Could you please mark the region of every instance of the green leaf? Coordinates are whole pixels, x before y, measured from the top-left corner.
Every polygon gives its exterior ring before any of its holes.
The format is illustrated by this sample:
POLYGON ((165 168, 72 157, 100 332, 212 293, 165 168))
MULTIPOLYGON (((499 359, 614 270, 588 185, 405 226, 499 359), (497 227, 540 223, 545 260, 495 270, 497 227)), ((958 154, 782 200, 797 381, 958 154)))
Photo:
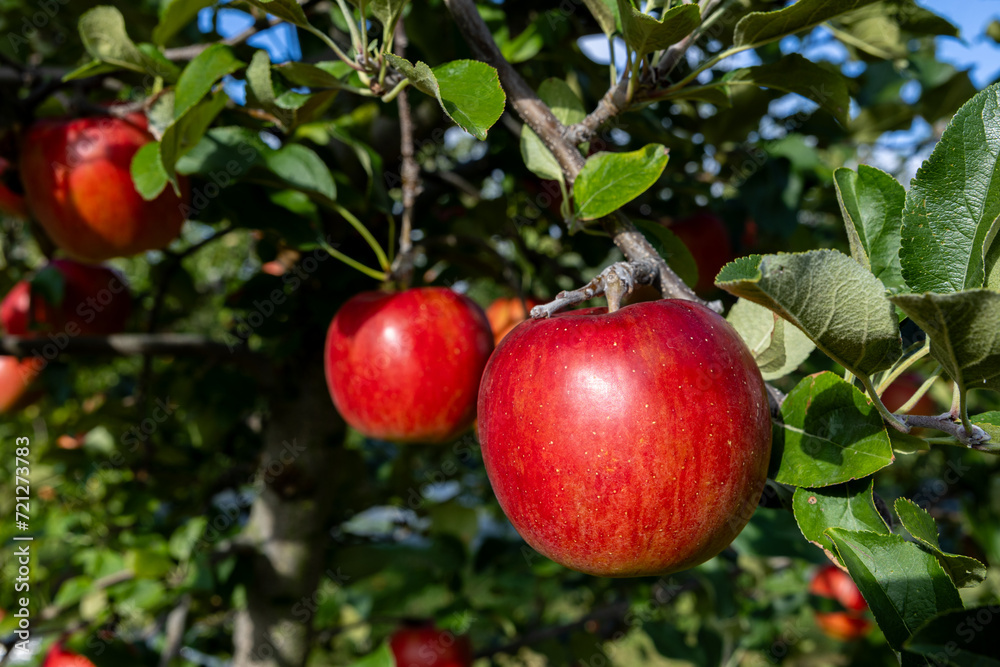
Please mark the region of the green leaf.
POLYGON ((884 294, 884 287, 871 273, 847 256, 835 250, 818 250, 800 254, 754 255, 738 259, 723 268, 716 280, 717 285, 729 292, 769 308, 797 326, 826 354, 856 375, 866 375, 889 368, 902 354, 901 342, 895 310, 884 294))
POLYGON ((65 289, 66 277, 56 266, 47 265, 32 276, 30 280, 30 292, 33 297, 40 297, 49 304, 55 307, 61 306, 65 297, 65 289))
POLYGON ((384 54, 389 63, 405 75, 417 89, 437 99, 447 115, 461 127, 480 140, 485 140, 487 132, 503 113, 506 97, 500 85, 497 71, 485 63, 469 60, 453 61, 432 69, 420 61, 415 64, 392 54, 384 54))
POLYGON ((897 651, 904 649, 904 643, 917 628, 941 612, 962 608, 962 603, 957 590, 934 556, 915 544, 895 535, 883 535, 870 532, 831 528, 828 532, 856 584, 867 602, 888 642, 897 651))
POLYGON ((947 294, 899 295, 890 298, 931 338, 930 352, 963 392, 970 389, 983 388, 1000 391, 1000 292, 980 289, 947 294))
POLYGON ((260 138, 257 132, 249 128, 236 126, 215 127, 207 131, 199 143, 176 163, 177 173, 206 175, 226 173, 233 180, 246 173, 253 167, 261 163, 264 155, 273 152, 260 138))
POLYGON ((379 22, 383 27, 383 43, 387 42, 392 33, 401 15, 406 4, 407 0, 370 0, 367 5, 370 9, 372 14, 379 22))
POLYGON ((882 420, 874 406, 859 389, 829 371, 804 378, 789 394, 782 405, 784 446, 775 480, 792 486, 826 487, 864 477, 890 464, 894 459, 889 438, 882 420))
POLYGON ((847 80, 839 70, 832 66, 813 62, 797 54, 790 54, 772 63, 735 70, 723 76, 723 82, 731 85, 748 84, 797 94, 813 101, 836 118, 845 127, 849 119, 850 97, 847 80))
POLYGON ((1000 657, 997 652, 997 642, 996 629, 991 624, 997 617, 997 605, 948 612, 938 615, 921 625, 903 645, 907 650, 933 659, 933 664, 948 664, 960 667, 1000 667, 1000 657))
POLYGON ((315 192, 332 201, 336 199, 336 188, 330 170, 320 157, 312 149, 300 144, 288 144, 278 150, 264 156, 265 162, 267 167, 284 181, 298 190, 315 192))
POLYGON ((891 293, 905 290, 899 261, 900 233, 902 222, 902 213, 906 194, 904 188, 891 175, 868 165, 859 165, 857 173, 844 167, 837 169, 833 175, 842 214, 844 219, 853 258, 873 273, 891 293))
POLYGON ((1000 126, 1000 84, 995 84, 977 94, 957 112, 930 156, 918 171, 907 194, 904 212, 900 256, 902 274, 911 291, 946 293, 982 287, 985 281, 985 255, 990 241, 996 233, 995 222, 1000 214, 1000 134, 995 129, 1000 126))
POLYGON ((991 436, 991 440, 977 447, 977 451, 983 451, 993 454, 1000 454, 1000 412, 996 411, 992 411, 971 417, 970 420, 973 424, 980 427, 991 436))
POLYGON ((225 76, 245 66, 243 62, 237 59, 229 47, 221 44, 213 44, 193 59, 183 70, 176 86, 174 104, 174 119, 179 118, 200 101, 210 92, 214 84, 225 76))
POLYGON ((188 520, 174 531, 170 538, 168 546, 170 555, 179 561, 185 561, 189 559, 198 541, 201 537, 208 523, 208 518, 204 516, 197 516, 188 520))
POLYGON ((797 488, 793 496, 793 512, 801 532, 806 539, 835 557, 836 551, 833 541, 824 531, 833 527, 856 531, 869 531, 881 534, 890 534, 890 528, 875 507, 873 492, 874 479, 868 479, 820 489, 797 488))
POLYGON ((743 17, 737 24, 734 35, 734 46, 739 47, 749 47, 761 45, 814 27, 834 17, 875 2, 879 0, 800 0, 795 3, 782 9, 766 12, 753 12, 743 17))
POLYGON ((226 104, 228 96, 220 91, 194 106, 168 126, 160 140, 160 154, 161 162, 171 182, 176 186, 176 161, 197 145, 207 129, 226 104))
POLYGON ((199 11, 204 8, 214 5, 216 0, 168 0, 160 6, 159 22, 153 32, 152 37, 154 43, 161 46, 166 44, 174 35, 196 18, 199 11))
POLYGON ((689 286, 693 289, 698 280, 698 271, 696 262, 690 251, 680 238, 662 224, 645 220, 638 219, 632 221, 635 225, 646 238, 661 257, 666 260, 671 269, 689 286))
MULTIPOLYGON (((580 121, 587 115, 581 101, 565 81, 555 78, 545 79, 537 91, 540 99, 548 105, 558 120, 568 127, 580 121)), ((541 178, 564 182, 562 169, 555 158, 535 132, 525 124, 522 129, 520 141, 521 154, 527 168, 541 178)))
MULTIPOLYGON (((173 65, 145 54, 129 37, 126 29, 124 17, 118 9, 110 6, 98 6, 84 13, 79 19, 78 26, 82 43, 90 55, 96 60, 116 68, 151 74, 172 81, 176 79, 176 69, 173 65)), ((79 69, 69 75, 74 78, 79 78, 79 69)), ((96 73, 93 63, 87 66, 91 73, 96 73)))
POLYGON ((618 0, 584 0, 584 2, 599 25, 604 33, 609 37, 617 31, 621 31, 621 19, 619 11, 618 0))
POLYGON ((174 561, 165 555, 146 549, 129 549, 125 554, 124 558, 127 569, 131 570, 137 579, 160 579, 174 567, 174 561))
POLYGON ((664 12, 661 20, 657 20, 651 16, 638 11, 630 0, 617 0, 625 40, 628 46, 641 57, 658 50, 665 49, 678 42, 696 29, 701 23, 700 10, 697 3, 680 5, 664 12))
POLYGON ((588 158, 575 181, 573 194, 579 220, 591 220, 608 215, 634 199, 651 187, 661 175, 668 161, 668 149, 660 144, 649 144, 635 151, 624 153, 599 152, 588 158))
POLYGON ((913 538, 930 549, 936 556, 957 587, 962 588, 976 586, 985 580, 987 573, 985 566, 975 559, 964 555, 947 554, 940 548, 937 527, 932 517, 924 510, 906 498, 899 498, 895 501, 894 508, 904 527, 913 538))
POLYGON ((158 197, 169 181, 169 177, 160 160, 160 143, 153 141, 142 146, 134 155, 130 166, 130 171, 135 189, 145 200, 150 201, 158 197))
POLYGON ((302 8, 296 0, 242 0, 249 4, 288 22, 300 27, 311 27, 308 19, 302 8))
POLYGON ((300 62, 289 62, 274 67, 281 75, 294 85, 315 88, 340 89, 346 87, 343 78, 353 71, 347 64, 340 60, 319 62, 312 64, 300 62))
POLYGON ((811 340, 800 330, 770 310, 751 301, 740 298, 733 307, 726 318, 743 338, 759 366, 765 380, 770 381, 783 377, 798 368, 815 348, 811 340))
POLYGON ((384 643, 375 650, 352 664, 351 667, 396 667, 397 663, 387 643, 384 643))

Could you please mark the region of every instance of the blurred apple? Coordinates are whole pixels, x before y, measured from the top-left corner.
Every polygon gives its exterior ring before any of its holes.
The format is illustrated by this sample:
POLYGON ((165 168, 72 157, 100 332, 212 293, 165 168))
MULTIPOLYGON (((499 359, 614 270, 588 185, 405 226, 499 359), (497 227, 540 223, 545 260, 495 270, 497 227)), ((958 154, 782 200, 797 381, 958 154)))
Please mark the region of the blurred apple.
POLYGON ((531 309, 539 303, 535 299, 528 298, 523 301, 516 297, 502 297, 495 300, 486 311, 486 315, 493 333, 496 345, 518 324, 526 319, 531 309))
POLYGON ((6 158, 0 157, 0 213, 4 213, 8 215, 20 218, 27 218, 27 211, 23 194, 16 192, 9 187, 9 178, 11 178, 13 173, 12 165, 6 158))
POLYGON ((815 612, 815 620, 823 632, 832 638, 842 641, 855 640, 865 635, 872 628, 872 623, 865 615, 868 605, 851 577, 838 567, 831 564, 820 569, 814 576, 810 584, 809 592, 817 596, 834 600, 845 609, 845 611, 815 612))
POLYGON ((715 290, 714 281, 721 268, 735 257, 728 231, 720 218, 709 212, 703 211, 686 218, 671 221, 666 225, 686 245, 696 262, 698 269, 698 282, 694 290, 700 294, 708 294, 715 290))

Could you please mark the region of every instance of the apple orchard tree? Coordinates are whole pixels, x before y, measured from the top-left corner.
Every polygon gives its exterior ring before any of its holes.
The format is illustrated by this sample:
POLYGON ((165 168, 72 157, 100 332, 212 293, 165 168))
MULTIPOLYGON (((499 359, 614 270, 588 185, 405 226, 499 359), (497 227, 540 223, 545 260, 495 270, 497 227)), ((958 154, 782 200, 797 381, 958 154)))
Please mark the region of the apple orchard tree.
POLYGON ((496 1, 168 0, 127 3, 0 0, 0 188, 3 320, 0 395, 3 466, 0 637, 10 658, 56 667, 84 655, 95 665, 529 665, 998 665, 1000 543, 1000 238, 1000 84, 977 91, 967 74, 936 58, 935 38, 959 34, 952 24, 909 0, 496 1), (541 304, 496 347, 481 310, 495 300, 509 321, 529 299, 541 304), (883 134, 911 128, 901 160, 886 154, 883 134), (588 300, 611 311, 558 314, 588 300), (28 575, 16 555, 31 535, 28 575), (904 392, 890 411, 879 396, 904 392))

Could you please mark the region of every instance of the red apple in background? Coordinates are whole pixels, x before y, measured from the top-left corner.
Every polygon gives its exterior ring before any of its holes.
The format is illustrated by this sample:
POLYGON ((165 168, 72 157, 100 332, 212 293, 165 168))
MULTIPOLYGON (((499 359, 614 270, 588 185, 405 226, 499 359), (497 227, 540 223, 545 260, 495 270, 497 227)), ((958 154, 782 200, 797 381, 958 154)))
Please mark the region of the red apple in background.
POLYGON ((493 348, 492 333, 483 311, 469 298, 444 288, 412 288, 399 293, 365 292, 349 299, 333 318, 328 331, 325 349, 325 367, 328 386, 335 406, 348 424, 367 436, 391 441, 439 443, 450 441, 471 425, 475 416, 477 390, 484 366, 493 348))
POLYGON ((548 319, 530 319, 510 333, 497 347, 483 375, 478 406, 479 431, 485 467, 499 503, 519 534, 536 550, 562 565, 590 574, 613 577, 659 575, 692 567, 718 554, 737 536, 757 506, 765 481, 771 442, 771 423, 763 379, 749 351, 736 331, 715 312, 689 301, 661 300, 625 306, 610 315, 602 308, 573 311, 548 319))
POLYGON ((496 345, 518 324, 526 319, 530 310, 539 303, 529 298, 523 301, 516 297, 502 297, 495 300, 485 311, 493 333, 496 345))
POLYGON ((471 667, 473 659, 473 653, 470 640, 467 636, 457 636, 450 632, 438 629, 432 626, 423 627, 407 627, 399 629, 390 637, 389 644, 397 667, 471 667))
POLYGON ((25 407, 38 397, 32 394, 38 394, 31 391, 33 381, 40 370, 42 362, 36 359, 20 359, 12 356, 0 355, 0 414, 6 414, 25 407))
POLYGON ((734 259, 734 253, 728 231, 720 218, 708 212, 699 212, 689 217, 673 221, 667 227, 682 240, 690 251, 698 266, 698 282, 694 290, 702 295, 713 291, 715 278, 723 266, 734 259))
MULTIPOLYGON (((881 395, 882 402, 890 411, 895 412, 911 398, 923 383, 923 379, 915 373, 906 373, 897 378, 881 395)), ((936 415, 941 412, 931 397, 925 393, 917 402, 908 414, 928 416, 936 415)))
POLYGON ((85 657, 81 655, 68 650, 62 646, 61 642, 58 642, 51 647, 44 660, 41 667, 95 667, 94 663, 85 657))
POLYGON ((10 176, 13 167, 7 159, 0 157, 0 212, 14 217, 23 218, 27 217, 27 211, 23 195, 11 189, 8 185, 7 180, 10 176))
POLYGON ((93 263, 116 257, 135 255, 147 250, 163 248, 179 235, 185 216, 181 208, 188 195, 186 180, 182 183, 183 201, 169 186, 153 201, 145 201, 135 189, 130 172, 132 158, 139 148, 152 140, 144 115, 131 113, 127 119, 112 117, 90 117, 75 119, 47 119, 36 122, 25 135, 21 163, 21 174, 29 208, 51 239, 70 256, 93 263))
POLYGON ((63 287, 62 301, 57 305, 49 302, 47 298, 36 290, 33 295, 29 281, 19 281, 0 304, 0 321, 7 332, 13 335, 28 335, 34 332, 64 332, 71 335, 104 335, 122 332, 133 307, 125 278, 108 267, 86 265, 72 260, 56 259, 42 270, 57 270, 61 275, 63 287))
POLYGON ((830 637, 843 641, 853 640, 862 637, 871 629, 873 623, 863 614, 869 606, 850 576, 836 566, 831 564, 820 569, 814 576, 810 584, 809 592, 817 596, 834 600, 844 607, 847 611, 827 612, 815 612, 815 618, 818 626, 830 637))

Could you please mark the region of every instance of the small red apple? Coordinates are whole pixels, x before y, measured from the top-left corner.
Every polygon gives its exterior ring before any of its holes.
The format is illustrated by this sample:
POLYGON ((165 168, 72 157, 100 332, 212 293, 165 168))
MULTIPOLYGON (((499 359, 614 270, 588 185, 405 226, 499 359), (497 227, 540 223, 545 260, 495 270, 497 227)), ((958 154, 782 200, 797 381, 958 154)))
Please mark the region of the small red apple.
POLYGON ((0 321, 7 332, 13 335, 29 335, 35 332, 63 332, 73 335, 104 335, 122 332, 132 309, 131 297, 124 277, 108 267, 89 265, 66 259, 52 260, 45 270, 55 270, 61 274, 63 286, 62 302, 57 305, 50 303, 40 292, 33 293, 29 281, 19 281, 0 304, 0 321))
MULTIPOLYGON (((881 395, 882 402, 890 411, 895 412, 911 398, 923 383, 923 379, 915 373, 906 373, 897 378, 881 395)), ((931 397, 925 393, 917 402, 908 414, 927 416, 937 415, 941 412, 931 397)))
POLYGON ((335 406, 348 424, 367 436, 391 441, 438 443, 450 441, 472 424, 475 416, 477 390, 484 366, 493 348, 492 334, 484 313, 471 299, 444 288, 425 287, 396 293, 365 292, 353 297, 342 306, 330 323, 325 346, 325 365, 328 387, 335 406))
POLYGON ((63 647, 60 641, 51 647, 44 660, 41 667, 96 667, 92 661, 81 655, 68 650, 63 647))
POLYGON ((31 390, 32 384, 41 367, 41 361, 34 359, 18 359, 17 357, 2 355, 0 359, 0 414, 6 414, 24 408, 37 398, 31 390))
POLYGON ((511 297, 502 297, 495 300, 485 311, 493 333, 496 345, 518 324, 526 319, 531 309, 539 303, 533 299, 529 298, 522 302, 521 298, 511 297))
POLYGON ((831 564, 820 569, 814 576, 810 584, 809 592, 817 596, 835 600, 846 609, 846 611, 828 612, 815 612, 815 618, 818 626, 830 637, 843 641, 858 639, 866 634, 873 626, 863 613, 868 609, 868 605, 851 577, 836 566, 831 564))
POLYGON ((0 212, 14 217, 23 218, 27 218, 27 211, 23 195, 11 189, 7 183, 7 178, 12 171, 12 165, 6 158, 0 157, 0 212))
POLYGON ((164 248, 179 235, 185 216, 182 203, 188 196, 187 181, 182 182, 183 199, 178 197, 169 185, 155 200, 145 201, 135 189, 130 171, 132 158, 141 147, 152 140, 145 116, 131 113, 127 119, 112 117, 90 117, 74 119, 47 119, 36 122, 26 134, 21 161, 21 173, 29 209, 53 241, 69 255, 93 264, 113 257, 130 256, 149 250, 164 248))
POLYGON ((662 300, 625 306, 610 315, 603 307, 573 311, 547 319, 530 319, 511 332, 497 347, 484 372, 479 398, 479 431, 485 468, 499 503, 516 530, 536 551, 570 568, 594 575, 614 577, 660 575, 692 567, 714 556, 731 543, 755 510, 765 482, 771 442, 771 420, 763 381, 753 358, 737 332, 722 317, 696 303, 679 300, 662 300))
POLYGON ((699 212, 689 217, 671 222, 668 226, 671 231, 678 236, 690 251, 698 267, 698 282, 694 290, 700 294, 710 293, 715 289, 714 282, 715 278, 723 266, 734 259, 734 253, 728 231, 720 218, 709 212, 699 212))
POLYGON ((389 644, 397 667, 468 667, 472 665, 473 653, 471 643, 467 636, 457 636, 450 632, 438 629, 432 626, 405 627, 398 630, 390 637, 389 644))

